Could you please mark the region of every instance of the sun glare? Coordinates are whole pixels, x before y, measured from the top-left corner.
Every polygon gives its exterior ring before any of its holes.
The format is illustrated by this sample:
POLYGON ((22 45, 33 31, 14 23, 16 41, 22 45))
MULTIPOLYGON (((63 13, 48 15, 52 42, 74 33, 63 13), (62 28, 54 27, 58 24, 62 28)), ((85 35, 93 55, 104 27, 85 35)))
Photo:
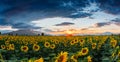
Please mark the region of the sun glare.
POLYGON ((70 30, 67 30, 66 32, 66 36, 73 36, 74 32, 70 30))

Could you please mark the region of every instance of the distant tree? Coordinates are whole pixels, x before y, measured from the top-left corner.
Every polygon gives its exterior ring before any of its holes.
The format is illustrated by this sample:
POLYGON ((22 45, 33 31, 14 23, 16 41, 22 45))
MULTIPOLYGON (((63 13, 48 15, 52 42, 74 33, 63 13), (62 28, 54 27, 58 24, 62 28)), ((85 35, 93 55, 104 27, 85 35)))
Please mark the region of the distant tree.
POLYGON ((16 37, 18 35, 16 32, 16 37))
POLYGON ((13 33, 9 34, 12 35, 13 35, 13 33))
POLYGON ((114 36, 114 34, 111 34, 111 36, 114 36))
POLYGON ((44 36, 44 33, 41 33, 41 36, 44 36))
POLYGON ((7 34, 10 35, 10 33, 7 34))
POLYGON ((37 35, 40 36, 40 34, 37 35))
POLYGON ((0 31, 0 36, 2 34, 0 31))

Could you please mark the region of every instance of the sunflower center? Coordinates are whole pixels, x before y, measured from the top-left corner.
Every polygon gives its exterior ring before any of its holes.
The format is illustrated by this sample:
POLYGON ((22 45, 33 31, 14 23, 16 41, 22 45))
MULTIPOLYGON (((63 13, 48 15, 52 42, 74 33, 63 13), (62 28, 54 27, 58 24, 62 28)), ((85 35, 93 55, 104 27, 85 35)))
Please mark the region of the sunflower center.
POLYGON ((63 61, 64 57, 63 55, 61 56, 60 57, 58 61, 59 62, 63 61))
POLYGON ((26 50, 28 48, 24 47, 23 50, 26 50))
POLYGON ((81 52, 86 53, 87 50, 85 49, 81 52))
POLYGON ((35 49, 38 49, 37 45, 36 47, 35 45, 35 49))

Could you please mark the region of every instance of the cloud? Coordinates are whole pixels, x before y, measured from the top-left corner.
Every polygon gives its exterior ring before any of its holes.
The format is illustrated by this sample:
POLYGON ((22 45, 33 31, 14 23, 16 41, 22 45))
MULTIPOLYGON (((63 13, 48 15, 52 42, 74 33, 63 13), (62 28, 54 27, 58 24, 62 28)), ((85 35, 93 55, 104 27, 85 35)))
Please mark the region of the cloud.
POLYGON ((112 23, 108 22, 102 22, 94 24, 94 27, 101 27, 106 25, 110 25, 112 23))
POLYGON ((83 28, 80 30, 88 30, 90 28, 83 28))
POLYGON ((1 26, 0 24, 0 29, 6 28, 10 28, 10 26, 1 26))
POLYGON ((68 22, 64 22, 62 23, 54 25, 57 26, 65 26, 74 25, 74 23, 68 22))
POLYGON ((17 24, 12 24, 12 28, 23 29, 40 29, 44 27, 38 27, 25 23, 15 23, 17 24))
POLYGON ((107 25, 114 24, 118 26, 120 26, 120 18, 115 18, 117 19, 114 19, 109 22, 102 22, 94 24, 94 27, 101 27, 107 25))
POLYGON ((42 29, 46 32, 53 32, 53 30, 49 29, 42 29))
POLYGON ((4 19, 0 19, 0 25, 6 25, 7 24, 4 19))
POLYGON ((120 23, 120 18, 116 18, 116 19, 110 21, 115 22, 116 22, 120 23))
POLYGON ((107 13, 116 15, 120 14, 120 3, 119 5, 120 0, 99 0, 97 1, 101 4, 100 7, 101 9, 107 13))
POLYGON ((93 14, 89 13, 80 12, 78 13, 73 13, 69 16, 67 17, 74 18, 82 18, 91 16, 93 14))
MULTIPOLYGON (((9 0, 11 1, 7 0, 0 0, 0 25, 9 25, 13 27, 14 28, 23 29, 27 28, 32 29, 30 28, 35 29, 40 28, 42 27, 37 27, 30 24, 30 22, 34 20, 38 20, 39 18, 39 20, 47 18, 61 17, 66 18, 80 18, 89 17, 95 13, 93 12, 101 11, 105 11, 107 13, 115 15, 119 15, 120 13, 120 3, 119 5, 120 0, 70 0, 72 1, 68 0, 53 0, 55 1, 51 0, 15 0, 17 1, 9 0)), ((99 23, 95 25, 102 27, 100 26, 104 25, 109 25, 109 23, 99 23)), ((67 25, 72 25, 75 23, 71 24, 67 23, 68 24, 64 23, 63 24, 59 24, 57 25, 56 23, 56 26, 67 25)), ((117 25, 119 25, 119 23, 117 22, 114 23, 117 25)))
POLYGON ((116 18, 116 19, 110 21, 113 23, 118 26, 120 26, 120 18, 116 18))

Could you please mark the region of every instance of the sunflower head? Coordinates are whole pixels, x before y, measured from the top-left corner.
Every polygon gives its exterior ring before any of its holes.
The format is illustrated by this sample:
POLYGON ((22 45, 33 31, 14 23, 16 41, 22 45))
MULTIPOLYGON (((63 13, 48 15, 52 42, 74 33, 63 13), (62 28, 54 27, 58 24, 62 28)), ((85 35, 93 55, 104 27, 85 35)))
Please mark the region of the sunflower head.
POLYGON ((21 51, 26 52, 27 52, 29 48, 27 47, 29 46, 21 46, 21 51))
POLYGON ((34 52, 35 51, 39 51, 40 47, 39 45, 34 44, 33 47, 34 52))
POLYGON ((45 42, 44 45, 44 47, 49 48, 50 47, 50 43, 49 42, 45 42))
POLYGON ((83 48, 82 48, 81 52, 83 56, 88 54, 89 51, 87 47, 83 48))
POLYGON ((41 57, 40 59, 33 61, 36 62, 44 62, 44 59, 41 57))
POLYGON ((55 47, 55 44, 53 44, 49 47, 52 49, 56 48, 55 47))
POLYGON ((82 52, 80 50, 77 54, 78 57, 82 56, 82 52))
POLYGON ((111 42, 110 43, 112 47, 116 47, 117 43, 117 41, 115 40, 111 40, 111 42))
POLYGON ((95 49, 96 47, 96 43, 92 43, 92 49, 95 49))
POLYGON ((10 44, 9 46, 11 50, 14 50, 15 49, 14 44, 10 44))
POLYGON ((1 45, 1 49, 5 49, 7 47, 5 45, 1 45))
POLYGON ((68 52, 61 52, 58 56, 56 60, 54 61, 57 62, 67 62, 68 56, 68 52))
POLYGON ((91 56, 87 56, 87 60, 88 62, 92 62, 92 57, 91 56))
POLYGON ((82 39, 81 38, 80 43, 84 43, 84 40, 82 39))
POLYGON ((9 41, 5 41, 5 44, 8 45, 9 43, 9 41))
POLYGON ((73 41, 76 43, 78 43, 78 40, 76 39, 73 41))
POLYGON ((71 41, 70 44, 73 45, 75 44, 75 41, 71 41))
POLYGON ((10 46, 6 46, 7 51, 8 50, 12 50, 10 48, 10 46))
POLYGON ((78 57, 77 55, 72 55, 71 58, 72 61, 77 62, 78 62, 78 59, 77 61, 78 57))

